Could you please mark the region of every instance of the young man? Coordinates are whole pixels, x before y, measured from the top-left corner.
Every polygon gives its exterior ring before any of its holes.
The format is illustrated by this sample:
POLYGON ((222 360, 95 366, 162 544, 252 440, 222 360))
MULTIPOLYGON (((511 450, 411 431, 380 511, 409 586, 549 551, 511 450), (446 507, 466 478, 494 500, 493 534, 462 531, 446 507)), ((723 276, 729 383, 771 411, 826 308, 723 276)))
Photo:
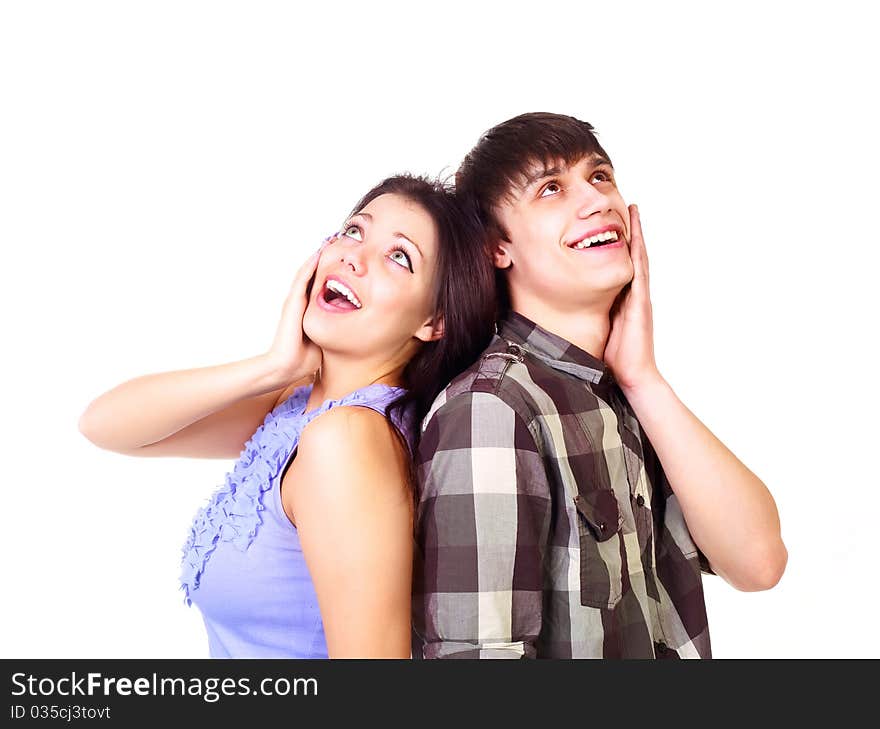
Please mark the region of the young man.
POLYGON ((455 178, 458 192, 478 205, 498 272, 502 310, 497 335, 479 360, 446 388, 425 420, 419 455, 418 547, 414 594, 414 657, 649 658, 707 658, 712 655, 700 571, 717 574, 739 590, 767 590, 779 581, 787 560, 775 504, 767 488, 680 401, 658 371, 654 358, 648 264, 636 206, 627 207, 618 191, 611 162, 587 123, 566 116, 537 113, 518 116, 488 131, 464 160, 455 178))

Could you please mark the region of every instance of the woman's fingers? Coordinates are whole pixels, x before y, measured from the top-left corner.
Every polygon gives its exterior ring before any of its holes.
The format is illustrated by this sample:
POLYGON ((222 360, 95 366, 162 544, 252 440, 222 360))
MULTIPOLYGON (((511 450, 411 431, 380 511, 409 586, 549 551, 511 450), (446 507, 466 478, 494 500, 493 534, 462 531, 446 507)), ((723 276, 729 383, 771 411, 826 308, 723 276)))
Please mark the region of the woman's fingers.
POLYGON ((324 239, 318 250, 313 253, 303 264, 297 272, 291 285, 290 296, 297 309, 302 309, 300 314, 304 313, 307 302, 310 282, 316 271, 320 257, 324 249, 336 237, 335 234, 324 239))
POLYGON ((316 270, 323 247, 311 255, 302 265, 295 275, 292 287, 294 291, 302 291, 304 294, 307 283, 316 270))
POLYGON ((331 237, 303 263, 295 275, 288 294, 283 306, 281 316, 270 351, 275 358, 298 376, 305 374, 312 374, 320 365, 321 354, 319 349, 307 340, 303 331, 303 321, 309 300, 309 286, 315 274, 323 249, 331 237))

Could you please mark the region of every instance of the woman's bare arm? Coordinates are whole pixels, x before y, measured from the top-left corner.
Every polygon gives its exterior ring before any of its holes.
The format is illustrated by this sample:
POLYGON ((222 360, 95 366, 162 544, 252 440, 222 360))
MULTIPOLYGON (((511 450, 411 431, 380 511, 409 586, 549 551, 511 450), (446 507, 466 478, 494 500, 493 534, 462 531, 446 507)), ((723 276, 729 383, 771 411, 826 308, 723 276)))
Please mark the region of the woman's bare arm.
POLYGON ((79 429, 88 439, 101 448, 129 455, 216 458, 233 458, 238 456, 247 440, 281 399, 288 396, 298 383, 281 380, 263 356, 222 365, 147 375, 125 382, 103 394, 91 403, 80 418, 79 429))
POLYGON ((308 302, 308 285, 317 265, 320 251, 311 256, 296 274, 282 311, 282 316, 271 348, 264 354, 227 364, 146 375, 122 383, 95 399, 80 417, 79 428, 86 437, 100 447, 129 455, 223 458, 238 457, 246 441, 262 422, 268 412, 297 386, 310 380, 322 362, 320 349, 306 338, 302 329, 302 321, 308 302))
POLYGON ((303 551, 316 590, 330 657, 409 658, 411 654, 411 587, 413 550, 412 527, 412 502, 405 451, 382 415, 366 408, 345 406, 331 409, 308 424, 301 437, 296 457, 284 478, 283 493, 295 519, 303 551))

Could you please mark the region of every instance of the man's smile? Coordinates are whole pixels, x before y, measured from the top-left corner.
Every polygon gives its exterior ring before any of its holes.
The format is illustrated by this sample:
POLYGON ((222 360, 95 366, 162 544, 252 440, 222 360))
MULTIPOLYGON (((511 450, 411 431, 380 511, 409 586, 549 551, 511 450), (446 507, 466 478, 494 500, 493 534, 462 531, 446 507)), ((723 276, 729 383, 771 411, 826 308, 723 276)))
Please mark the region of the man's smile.
POLYGON ((610 247, 620 247, 614 244, 621 242, 624 238, 622 228, 617 224, 611 224, 587 232, 567 243, 567 247, 577 250, 581 250, 589 248, 610 247))

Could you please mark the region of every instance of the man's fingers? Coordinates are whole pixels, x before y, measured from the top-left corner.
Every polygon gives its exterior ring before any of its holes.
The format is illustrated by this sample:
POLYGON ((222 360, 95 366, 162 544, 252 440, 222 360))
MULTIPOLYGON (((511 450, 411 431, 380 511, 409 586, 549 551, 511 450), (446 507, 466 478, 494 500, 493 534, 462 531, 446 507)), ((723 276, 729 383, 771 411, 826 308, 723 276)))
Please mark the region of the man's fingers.
POLYGON ((649 272, 647 255, 637 205, 633 204, 629 206, 631 238, 630 247, 630 253, 634 268, 634 278, 639 278, 644 279, 647 283, 649 272))

